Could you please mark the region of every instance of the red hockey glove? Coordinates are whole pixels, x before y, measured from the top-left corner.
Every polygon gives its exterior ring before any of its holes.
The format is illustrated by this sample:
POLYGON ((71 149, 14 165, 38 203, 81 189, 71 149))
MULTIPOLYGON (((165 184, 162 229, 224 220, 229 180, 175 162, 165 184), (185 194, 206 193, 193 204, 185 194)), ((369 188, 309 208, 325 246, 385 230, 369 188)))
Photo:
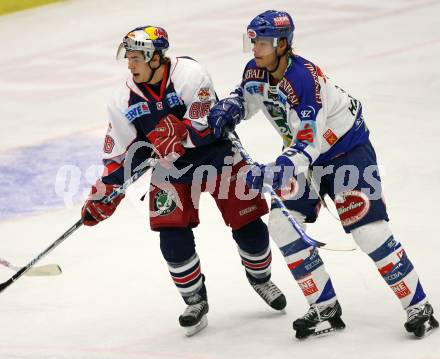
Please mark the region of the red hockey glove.
POLYGON ((159 156, 168 160, 174 160, 181 156, 185 153, 185 149, 182 143, 188 136, 188 132, 183 122, 171 114, 170 114, 160 120, 153 131, 150 132, 147 136, 148 140, 153 144, 155 151, 159 156))
POLYGON ((98 180, 94 186, 92 186, 90 195, 84 204, 81 213, 85 225, 89 226, 93 226, 102 221, 106 219, 112 215, 121 201, 125 196, 123 193, 114 198, 110 203, 106 204, 101 201, 108 195, 113 192, 114 189, 119 187, 117 185, 113 185, 105 184, 102 181, 98 180))

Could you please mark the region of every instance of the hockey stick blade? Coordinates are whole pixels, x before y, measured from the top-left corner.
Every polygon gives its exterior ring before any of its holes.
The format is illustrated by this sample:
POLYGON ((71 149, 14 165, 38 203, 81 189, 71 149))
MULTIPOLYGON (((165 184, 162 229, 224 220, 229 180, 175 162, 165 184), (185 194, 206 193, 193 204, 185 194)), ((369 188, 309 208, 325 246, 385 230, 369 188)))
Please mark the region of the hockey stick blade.
POLYGON ((55 264, 46 264, 48 265, 44 265, 30 268, 25 274, 25 275, 30 276, 54 276, 61 275, 62 271, 59 265, 55 264))
MULTIPOLYGON (((84 219, 81 218, 75 223, 50 245, 35 257, 26 265, 18 270, 14 275, 4 282, 0 283, 0 293, 2 292, 22 276, 31 270, 35 264, 62 243, 66 239, 83 225, 84 219)), ((107 203, 118 195, 124 193, 130 184, 131 184, 141 177, 150 167, 155 165, 158 161, 156 158, 151 158, 143 162, 143 168, 136 169, 135 173, 118 188, 114 190, 111 194, 104 198, 103 201, 107 203)), ((53 268, 49 269, 53 271, 61 270, 58 266, 58 269, 53 268)))
MULTIPOLYGON (((271 199, 275 201, 282 213, 303 241, 312 246, 334 251, 352 251, 356 249, 356 246, 352 243, 348 242, 340 243, 327 243, 318 241, 306 234, 302 228, 291 214, 281 199, 277 194, 270 184, 265 183, 264 186, 265 190, 271 195, 271 199)), ((228 134, 228 139, 232 142, 235 147, 240 153, 245 160, 249 165, 256 165, 255 161, 253 160, 244 148, 239 139, 234 133, 230 132, 228 134)))
MULTIPOLYGON (((55 264, 49 264, 47 265, 32 267, 23 275, 32 276, 52 276, 59 275, 63 272, 62 271, 59 265, 55 264)), ((4 259, 0 258, 0 264, 10 269, 16 271, 18 271, 22 268, 12 264, 8 261, 4 259)))

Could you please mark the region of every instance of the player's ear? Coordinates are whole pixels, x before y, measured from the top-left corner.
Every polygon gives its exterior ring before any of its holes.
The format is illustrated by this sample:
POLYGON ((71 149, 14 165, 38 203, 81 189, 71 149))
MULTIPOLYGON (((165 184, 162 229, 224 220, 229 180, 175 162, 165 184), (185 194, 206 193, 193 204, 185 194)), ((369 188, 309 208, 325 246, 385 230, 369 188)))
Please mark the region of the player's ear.
POLYGON ((283 38, 278 41, 277 49, 280 54, 283 54, 286 50, 288 45, 287 40, 286 38, 283 38))
POLYGON ((156 50, 153 55, 151 60, 150 60, 154 66, 158 66, 160 63, 161 58, 159 53, 156 50))

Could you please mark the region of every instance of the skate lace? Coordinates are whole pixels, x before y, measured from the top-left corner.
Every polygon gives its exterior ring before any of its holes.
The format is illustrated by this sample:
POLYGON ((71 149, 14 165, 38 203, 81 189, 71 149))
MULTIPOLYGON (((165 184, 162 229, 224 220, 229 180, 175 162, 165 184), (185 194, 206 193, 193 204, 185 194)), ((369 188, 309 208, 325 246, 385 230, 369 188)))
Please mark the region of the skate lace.
POLYGON ((269 280, 268 282, 261 284, 254 284, 252 285, 255 290, 263 299, 269 303, 270 303, 282 294, 278 288, 275 284, 269 280))
POLYGON ((306 320, 312 321, 310 320, 316 320, 316 316, 320 322, 321 318, 320 315, 320 311, 317 304, 312 304, 309 309, 307 313, 302 317, 306 320))
POLYGON ((305 319, 311 321, 316 321, 320 322, 322 321, 329 320, 329 318, 331 318, 336 314, 338 309, 337 302, 335 303, 325 305, 313 304, 310 307, 308 311, 303 317, 305 319))
POLYGON ((183 316, 192 316, 197 317, 203 310, 207 302, 203 301, 197 304, 188 305, 183 314, 183 316))
POLYGON ((417 317, 420 312, 423 312, 425 305, 426 304, 422 304, 424 305, 414 306, 407 308, 407 313, 408 321, 410 321, 416 317, 417 317))

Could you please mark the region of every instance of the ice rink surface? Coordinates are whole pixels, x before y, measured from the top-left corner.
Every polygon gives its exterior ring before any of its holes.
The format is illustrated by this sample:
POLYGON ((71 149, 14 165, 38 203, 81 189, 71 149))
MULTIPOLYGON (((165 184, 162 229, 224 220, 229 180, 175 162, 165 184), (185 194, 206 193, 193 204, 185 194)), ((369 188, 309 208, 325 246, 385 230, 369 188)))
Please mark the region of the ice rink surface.
MULTIPOLYGON (((239 81, 244 65, 251 55, 241 53, 241 36, 251 18, 269 8, 289 10, 296 24, 294 51, 319 65, 329 76, 363 102, 364 114, 380 162, 388 209, 394 234, 406 247, 432 303, 440 316, 439 174, 438 152, 440 87, 440 1, 417 0, 253 1, 144 1, 75 0, 0 17, 0 187, 0 257, 19 265, 25 264, 60 235, 78 219, 83 193, 99 162, 99 152, 107 124, 106 103, 113 90, 127 74, 126 66, 113 60, 122 35, 138 25, 153 24, 167 28, 171 44, 170 55, 189 55, 201 61, 210 71, 220 97, 224 97, 239 81), (59 169, 77 168, 65 187, 59 169)), ((286 315, 275 313, 262 302, 247 283, 230 231, 224 226, 213 200, 206 195, 201 202, 201 224, 195 231, 211 307, 208 328, 195 337, 185 338, 176 318, 185 309, 160 254, 158 235, 148 230, 147 203, 138 200, 148 187, 147 176, 134 185, 113 217, 95 228, 81 228, 41 262, 61 264, 64 274, 47 278, 23 277, 0 295, 0 359, 117 359, 140 358, 194 359, 258 358, 323 358, 438 359, 440 355, 440 332, 420 341, 408 336, 403 327, 406 315, 378 274, 373 262, 359 250, 348 253, 321 251, 343 307, 346 330, 336 335, 302 342, 293 339, 292 321, 308 308, 274 244, 273 279, 286 294, 288 302, 286 315)), ((239 127, 239 134, 255 161, 271 161, 280 150, 281 142, 261 114, 239 127)), ((323 210, 317 223, 308 228, 317 239, 351 241, 334 218, 323 210)), ((14 273, 1 266, 0 281, 7 279, 14 273)))

